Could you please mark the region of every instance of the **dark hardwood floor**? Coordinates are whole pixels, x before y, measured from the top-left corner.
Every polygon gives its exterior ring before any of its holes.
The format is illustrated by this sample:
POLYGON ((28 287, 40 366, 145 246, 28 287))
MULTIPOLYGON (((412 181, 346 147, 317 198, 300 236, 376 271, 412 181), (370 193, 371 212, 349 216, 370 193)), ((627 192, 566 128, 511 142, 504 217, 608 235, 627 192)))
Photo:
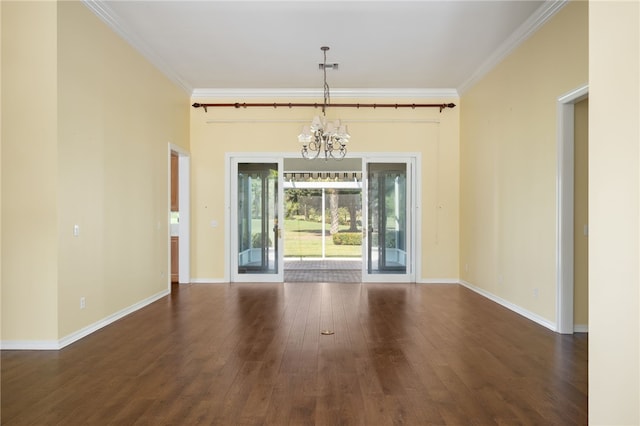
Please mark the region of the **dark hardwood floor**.
POLYGON ((389 425, 394 424, 511 425, 522 424, 555 425, 587 424, 588 339, 586 334, 558 335, 460 286, 456 285, 287 283, 280 284, 187 285, 177 288, 167 297, 59 351, 2 351, 1 405, 3 425, 133 425, 389 425), (323 329, 333 330, 333 335, 321 335, 323 329))

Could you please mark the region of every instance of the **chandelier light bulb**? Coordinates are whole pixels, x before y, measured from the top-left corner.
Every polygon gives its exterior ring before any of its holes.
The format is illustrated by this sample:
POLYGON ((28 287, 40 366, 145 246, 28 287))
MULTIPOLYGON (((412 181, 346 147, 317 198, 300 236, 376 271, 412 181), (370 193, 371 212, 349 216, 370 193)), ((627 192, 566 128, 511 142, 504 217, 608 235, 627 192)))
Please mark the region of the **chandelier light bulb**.
POLYGON ((312 140, 312 135, 309 126, 304 126, 302 130, 302 132, 298 137, 299 142, 305 145, 309 144, 312 140))

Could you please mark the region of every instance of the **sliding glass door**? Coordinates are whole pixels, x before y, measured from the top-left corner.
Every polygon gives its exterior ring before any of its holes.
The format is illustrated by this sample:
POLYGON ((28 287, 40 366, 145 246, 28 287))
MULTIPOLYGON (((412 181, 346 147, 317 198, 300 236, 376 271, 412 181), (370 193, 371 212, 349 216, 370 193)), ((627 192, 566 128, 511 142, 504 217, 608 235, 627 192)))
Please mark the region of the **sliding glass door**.
POLYGON ((283 264, 282 233, 280 221, 282 217, 283 193, 280 178, 283 162, 279 159, 262 162, 234 159, 232 163, 233 171, 231 214, 232 229, 232 282, 283 282, 283 264))
MULTIPOLYGON (((283 158, 273 157, 244 155, 229 157, 229 174, 230 178, 228 236, 231 250, 228 262, 231 282, 284 282, 284 242, 283 233, 284 223, 283 158)), ((363 182, 362 191, 362 282, 415 282, 416 270, 416 247, 419 243, 416 236, 417 197, 415 185, 416 157, 395 157, 371 156, 362 159, 363 182)))
POLYGON ((414 219, 412 214, 413 199, 411 187, 413 168, 412 162, 408 158, 406 161, 386 162, 365 161, 366 179, 366 196, 362 203, 366 208, 365 219, 366 223, 363 247, 363 281, 392 282, 411 282, 415 280, 415 270, 413 266, 414 250, 413 227, 414 219))

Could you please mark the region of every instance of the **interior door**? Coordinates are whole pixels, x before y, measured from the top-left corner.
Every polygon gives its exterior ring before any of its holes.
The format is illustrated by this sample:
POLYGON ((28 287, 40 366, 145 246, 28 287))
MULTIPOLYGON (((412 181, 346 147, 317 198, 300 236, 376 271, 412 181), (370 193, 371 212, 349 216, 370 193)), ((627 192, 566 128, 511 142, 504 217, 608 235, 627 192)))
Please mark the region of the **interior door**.
POLYGON ((282 282, 284 265, 281 225, 279 221, 283 216, 283 192, 281 179, 282 159, 264 160, 258 162, 254 159, 247 161, 240 159, 232 159, 232 182, 231 219, 232 226, 231 230, 232 255, 231 260, 232 282, 282 282))
POLYGON ((412 207, 414 203, 413 176, 413 161, 409 159, 391 162, 365 160, 364 168, 366 178, 363 205, 365 209, 365 220, 363 248, 363 281, 374 282, 415 282, 415 244, 413 236, 414 222, 412 207))

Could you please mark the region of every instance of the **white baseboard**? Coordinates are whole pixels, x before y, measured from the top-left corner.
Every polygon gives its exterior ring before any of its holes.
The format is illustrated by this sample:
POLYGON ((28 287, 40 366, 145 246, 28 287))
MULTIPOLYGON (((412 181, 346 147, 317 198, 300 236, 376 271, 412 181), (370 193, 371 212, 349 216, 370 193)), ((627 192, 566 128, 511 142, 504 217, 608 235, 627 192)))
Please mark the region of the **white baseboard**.
POLYGON ((56 350, 60 349, 59 345, 59 341, 55 340, 31 340, 27 341, 13 340, 4 340, 0 342, 0 349, 3 350, 56 350))
MULTIPOLYGON (((426 279, 421 279, 416 281, 417 284, 460 284, 460 281, 456 278, 428 278, 426 279)), ((221 278, 192 278, 190 282, 192 284, 229 284, 230 282, 221 278)))
POLYGON ((459 279, 449 278, 435 278, 437 279, 431 278, 424 278, 416 281, 417 284, 458 284, 460 283, 459 279))
POLYGON ((587 325, 583 324, 574 324, 574 332, 577 333, 588 333, 589 331, 588 323, 587 325))
POLYGON ((103 319, 83 328, 56 341, 0 341, 0 347, 3 350, 59 350, 116 321, 168 295, 171 291, 167 289, 160 292, 104 318, 103 319))
POLYGON ((230 282, 223 280, 225 279, 217 278, 192 278, 190 282, 193 284, 226 284, 230 282))
POLYGON ((470 283, 460 279, 459 283, 465 287, 491 300, 516 313, 528 319, 553 331, 556 332, 557 328, 556 324, 545 319, 536 314, 497 296, 485 290, 475 286, 470 283))

